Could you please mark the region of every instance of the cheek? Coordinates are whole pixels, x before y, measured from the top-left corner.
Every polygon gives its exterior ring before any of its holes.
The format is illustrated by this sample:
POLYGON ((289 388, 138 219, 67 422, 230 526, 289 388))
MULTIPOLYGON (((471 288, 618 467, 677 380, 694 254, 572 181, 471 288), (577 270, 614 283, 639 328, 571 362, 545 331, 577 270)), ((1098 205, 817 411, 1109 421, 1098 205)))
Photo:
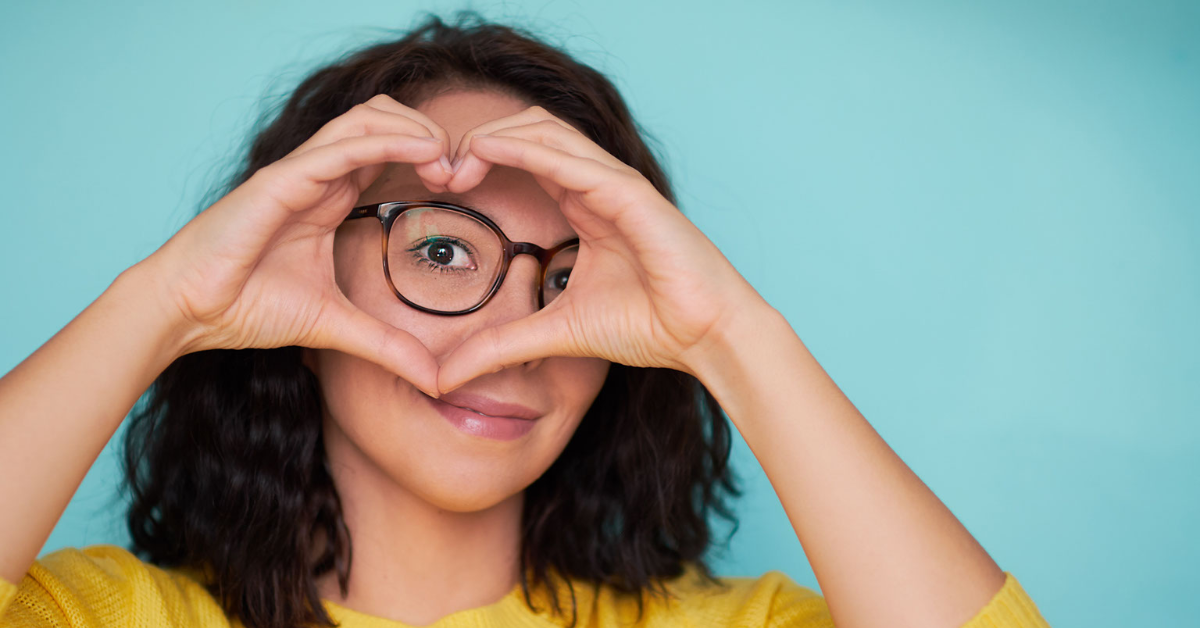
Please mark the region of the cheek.
POLYGON ((558 358, 547 358, 549 370, 552 374, 552 384, 559 393, 562 404, 581 417, 599 393, 607 376, 611 363, 605 360, 594 358, 558 358))

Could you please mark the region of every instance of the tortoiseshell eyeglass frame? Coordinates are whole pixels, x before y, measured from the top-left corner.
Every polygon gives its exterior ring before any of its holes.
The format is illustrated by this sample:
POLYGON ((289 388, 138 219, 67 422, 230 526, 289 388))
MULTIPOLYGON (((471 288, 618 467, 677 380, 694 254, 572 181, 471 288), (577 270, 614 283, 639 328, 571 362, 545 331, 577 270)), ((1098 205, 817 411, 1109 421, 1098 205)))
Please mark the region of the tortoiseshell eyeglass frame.
POLYGON ((567 240, 549 249, 527 242, 512 242, 490 218, 474 209, 446 202, 418 201, 394 201, 360 206, 353 208, 345 220, 372 217, 379 219, 382 229, 382 257, 384 274, 388 284, 395 296, 406 304, 420 311, 436 315, 451 316, 468 314, 482 308, 494 295, 502 284, 510 264, 516 255, 525 254, 531 255, 539 261, 540 269, 538 277, 538 309, 545 308, 543 285, 550 261, 558 252, 580 243, 578 238, 567 240), (388 240, 393 223, 403 212, 421 208, 435 208, 462 213, 480 222, 492 230, 502 242, 504 254, 496 280, 479 302, 470 308, 454 311, 435 310, 415 303, 404 297, 394 284, 391 277, 388 260, 388 240))

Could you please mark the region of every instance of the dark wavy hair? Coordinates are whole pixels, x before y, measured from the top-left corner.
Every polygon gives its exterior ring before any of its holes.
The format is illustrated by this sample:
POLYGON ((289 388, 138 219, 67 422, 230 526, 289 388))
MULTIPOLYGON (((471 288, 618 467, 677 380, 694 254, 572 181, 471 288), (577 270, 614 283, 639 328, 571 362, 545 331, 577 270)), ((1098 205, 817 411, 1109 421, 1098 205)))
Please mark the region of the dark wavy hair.
MULTIPOLYGON (((225 611, 251 628, 281 628, 313 624, 334 625, 321 604, 316 578, 334 569, 343 596, 348 588, 352 551, 337 492, 326 464, 322 433, 322 406, 316 376, 302 364, 299 346, 273 349, 213 350, 181 356, 159 375, 133 413, 124 439, 124 470, 132 502, 126 515, 134 553, 157 566, 198 570, 225 611)), ((526 491, 522 524, 521 583, 527 605, 535 610, 529 587, 574 579, 636 595, 640 611, 644 594, 667 594, 662 581, 681 575, 689 562, 716 585, 703 554, 714 540, 708 521, 714 514, 737 526, 727 500, 739 494, 729 463, 731 430, 716 400, 694 377, 673 370, 636 368, 613 364, 601 390, 560 457, 526 491)), ((617 158, 640 171, 667 199, 674 200, 670 185, 613 84, 600 73, 523 31, 486 22, 472 14, 462 14, 450 25, 432 16, 396 41, 366 47, 305 77, 278 112, 265 116, 241 169, 219 191, 222 195, 294 149, 328 121, 381 92, 413 107, 444 89, 491 88, 541 106, 575 126, 617 158)), ((553 612, 563 614, 556 586, 550 586, 553 612)), ((569 586, 573 624, 575 588, 569 586)))

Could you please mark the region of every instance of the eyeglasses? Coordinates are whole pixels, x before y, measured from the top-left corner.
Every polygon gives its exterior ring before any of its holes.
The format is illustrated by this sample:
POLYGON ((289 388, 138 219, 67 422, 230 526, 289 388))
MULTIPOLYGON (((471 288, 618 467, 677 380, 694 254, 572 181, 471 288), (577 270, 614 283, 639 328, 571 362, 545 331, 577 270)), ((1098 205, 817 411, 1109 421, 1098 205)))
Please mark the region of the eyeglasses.
POLYGON ((476 210, 454 204, 434 201, 396 201, 354 207, 345 220, 375 217, 381 222, 384 274, 393 293, 403 302, 423 312, 441 315, 459 315, 471 313, 484 306, 499 289, 515 255, 528 254, 539 260, 538 307, 543 308, 563 292, 578 254, 579 240, 575 238, 546 249, 527 242, 512 242, 491 219, 476 210))

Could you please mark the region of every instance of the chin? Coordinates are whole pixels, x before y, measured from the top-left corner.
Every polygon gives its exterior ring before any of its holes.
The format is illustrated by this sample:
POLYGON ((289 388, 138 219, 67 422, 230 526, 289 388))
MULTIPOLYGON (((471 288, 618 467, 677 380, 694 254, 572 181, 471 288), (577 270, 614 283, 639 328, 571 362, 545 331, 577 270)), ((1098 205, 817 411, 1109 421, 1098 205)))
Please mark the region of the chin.
POLYGON ((395 480, 423 500, 442 510, 459 513, 477 512, 489 509, 520 494, 550 466, 552 459, 541 464, 517 451, 505 456, 481 456, 466 452, 462 455, 431 461, 417 469, 408 468, 395 480))
POLYGON ((392 452, 388 457, 393 468, 388 471, 395 481, 425 501, 443 510, 462 513, 486 510, 513 498, 544 474, 562 452, 579 423, 556 413, 552 413, 537 420, 532 429, 517 437, 494 439, 463 430, 433 411, 409 413, 402 429, 406 432, 404 452, 392 452))
POLYGON ((533 430, 520 437, 506 441, 478 436, 462 431, 435 413, 415 411, 388 415, 354 414, 369 420, 336 421, 326 415, 325 446, 332 465, 348 472, 342 479, 359 484, 360 495, 388 495, 397 489, 447 513, 474 513, 492 508, 520 494, 546 471, 562 452, 576 424, 553 417, 542 417, 533 430))

